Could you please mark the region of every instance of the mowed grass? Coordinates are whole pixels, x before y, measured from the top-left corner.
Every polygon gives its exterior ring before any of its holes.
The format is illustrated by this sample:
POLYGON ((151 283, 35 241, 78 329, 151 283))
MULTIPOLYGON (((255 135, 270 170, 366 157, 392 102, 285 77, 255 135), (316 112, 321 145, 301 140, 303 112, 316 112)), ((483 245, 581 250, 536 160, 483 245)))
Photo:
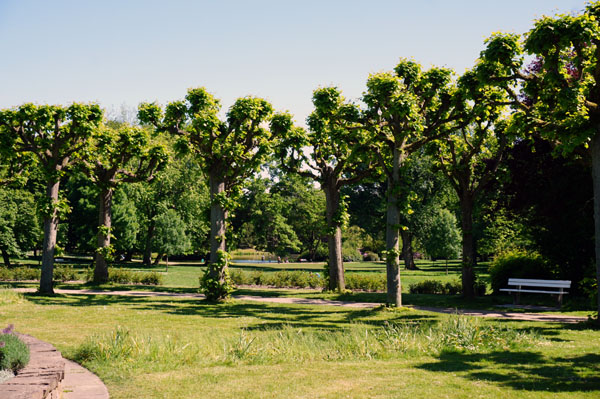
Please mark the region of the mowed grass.
POLYGON ((600 331, 577 325, 497 321, 442 315, 411 310, 368 310, 323 306, 281 305, 235 301, 213 304, 191 299, 72 295, 44 296, 24 295, 0 289, 0 324, 14 323, 18 331, 29 334, 52 343, 68 357, 81 361, 105 382, 112 398, 387 398, 394 397, 489 398, 597 398, 600 394, 600 331))

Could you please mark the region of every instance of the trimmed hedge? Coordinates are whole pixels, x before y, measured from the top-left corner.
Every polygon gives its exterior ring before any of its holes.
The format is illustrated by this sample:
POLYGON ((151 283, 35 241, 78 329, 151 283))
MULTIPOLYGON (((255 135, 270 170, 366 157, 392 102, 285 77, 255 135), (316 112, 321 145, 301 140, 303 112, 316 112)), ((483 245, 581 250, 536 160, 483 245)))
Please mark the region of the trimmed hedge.
MULTIPOLYGON (((109 268, 108 273, 108 282, 118 284, 129 284, 152 285, 163 285, 163 276, 156 272, 140 272, 119 268, 109 268)), ((93 270, 89 269, 87 272, 86 279, 90 283, 93 279, 93 270)))
MULTIPOLYGON (((39 268, 22 266, 12 268, 0 267, 0 281, 16 281, 39 280, 41 272, 39 268)), ((53 276, 53 280, 62 282, 76 280, 78 279, 76 272, 72 265, 63 265, 54 267, 53 276)))

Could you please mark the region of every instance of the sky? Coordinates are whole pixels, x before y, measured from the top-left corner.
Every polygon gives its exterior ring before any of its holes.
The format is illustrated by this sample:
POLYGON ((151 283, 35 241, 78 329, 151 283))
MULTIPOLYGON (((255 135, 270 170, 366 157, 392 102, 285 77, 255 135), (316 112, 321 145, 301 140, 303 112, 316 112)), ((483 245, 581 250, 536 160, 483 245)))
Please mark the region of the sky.
POLYGON ((586 5, 585 0, 411 0, 375 0, 369 1, 339 0, 250 0, 246 1, 122 0, 41 0, 0 0, 0 108, 10 108, 26 102, 41 104, 67 104, 73 102, 97 102, 114 115, 121 108, 134 110, 141 101, 156 101, 163 104, 184 98, 188 88, 204 86, 222 101, 224 112, 237 98, 250 95, 266 98, 278 110, 291 112, 301 126, 312 109, 311 95, 314 88, 333 85, 339 87, 349 100, 360 100, 368 74, 392 69, 401 57, 414 59, 427 68, 434 65, 452 68, 460 74, 473 65, 484 45, 485 38, 495 31, 524 33, 531 29, 534 20, 544 15, 579 12, 586 5))

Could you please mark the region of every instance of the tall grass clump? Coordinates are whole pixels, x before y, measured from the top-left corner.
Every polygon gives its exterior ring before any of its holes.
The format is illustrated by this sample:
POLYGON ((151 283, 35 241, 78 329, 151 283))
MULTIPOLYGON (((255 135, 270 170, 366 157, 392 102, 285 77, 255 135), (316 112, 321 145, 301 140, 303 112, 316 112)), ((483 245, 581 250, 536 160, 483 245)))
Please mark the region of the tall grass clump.
POLYGON ((16 374, 21 369, 26 366, 29 361, 29 350, 26 344, 20 340, 13 330, 13 325, 9 325, 9 326, 0 331, 0 370, 8 370, 16 374))
POLYGON ((0 289, 0 305, 4 305, 15 304, 23 303, 25 301, 24 297, 21 293, 14 291, 10 289, 0 289))
POLYGON ((75 351, 74 359, 88 366, 103 364, 122 369, 143 367, 155 370, 172 370, 182 365, 208 366, 217 365, 299 363, 318 361, 344 361, 397 358, 419 354, 438 355, 445 351, 480 352, 528 347, 538 342, 538 337, 528 332, 521 332, 508 327, 484 323, 478 319, 454 314, 437 323, 387 323, 382 326, 354 325, 338 330, 306 329, 285 325, 276 329, 255 329, 229 333, 209 331, 203 332, 193 340, 166 333, 140 333, 120 327, 109 333, 90 337, 75 351))

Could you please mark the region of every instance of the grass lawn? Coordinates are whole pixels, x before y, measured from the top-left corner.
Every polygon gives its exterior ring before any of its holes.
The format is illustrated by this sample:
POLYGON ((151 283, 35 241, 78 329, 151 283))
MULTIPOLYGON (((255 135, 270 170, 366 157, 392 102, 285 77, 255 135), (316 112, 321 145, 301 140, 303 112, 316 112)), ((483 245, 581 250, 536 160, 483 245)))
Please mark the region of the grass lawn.
POLYGON ((0 324, 15 323, 16 329, 52 343, 68 357, 76 359, 98 374, 106 384, 112 398, 357 398, 421 397, 456 398, 595 398, 600 395, 600 331, 583 326, 524 322, 506 322, 435 314, 410 310, 366 310, 321 306, 267 304, 236 301, 220 304, 188 299, 71 295, 48 297, 18 294, 0 289, 0 324))

